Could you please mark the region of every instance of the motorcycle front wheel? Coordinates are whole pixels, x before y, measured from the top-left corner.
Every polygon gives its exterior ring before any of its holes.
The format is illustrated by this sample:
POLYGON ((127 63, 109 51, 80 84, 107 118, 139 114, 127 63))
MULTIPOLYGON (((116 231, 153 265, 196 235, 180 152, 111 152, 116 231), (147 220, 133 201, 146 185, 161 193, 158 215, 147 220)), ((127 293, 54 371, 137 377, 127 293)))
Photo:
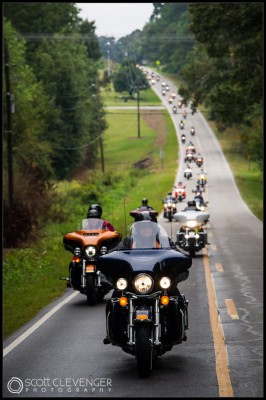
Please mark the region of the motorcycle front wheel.
POLYGON ((144 378, 149 376, 152 369, 152 363, 153 355, 152 348, 150 340, 150 334, 151 330, 150 325, 146 324, 140 324, 136 326, 136 351, 137 367, 138 373, 141 378, 144 378))
POLYGON ((86 277, 86 287, 87 301, 88 305, 92 306, 96 304, 97 300, 96 291, 95 278, 94 274, 90 275, 89 273, 86 277))

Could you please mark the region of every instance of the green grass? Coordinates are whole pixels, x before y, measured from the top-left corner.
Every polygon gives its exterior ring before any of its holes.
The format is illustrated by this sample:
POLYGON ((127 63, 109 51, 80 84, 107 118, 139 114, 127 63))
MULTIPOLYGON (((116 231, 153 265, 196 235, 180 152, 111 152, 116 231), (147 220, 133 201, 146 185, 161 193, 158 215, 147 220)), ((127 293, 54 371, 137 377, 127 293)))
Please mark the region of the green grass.
MULTIPOLYGON (((128 92, 116 93, 111 85, 105 88, 101 88, 101 96, 104 100, 105 106, 137 106, 137 99, 130 97, 128 92), (127 99, 126 101, 123 99, 127 99)), ((161 105, 161 101, 151 88, 144 90, 139 91, 139 99, 140 105, 161 105)))

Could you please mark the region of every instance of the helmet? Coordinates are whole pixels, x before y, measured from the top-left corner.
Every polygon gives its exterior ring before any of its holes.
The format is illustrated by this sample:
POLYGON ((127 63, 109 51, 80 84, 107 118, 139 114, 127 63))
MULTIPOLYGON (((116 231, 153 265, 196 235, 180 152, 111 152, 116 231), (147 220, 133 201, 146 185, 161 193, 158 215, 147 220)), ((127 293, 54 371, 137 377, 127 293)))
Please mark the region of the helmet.
POLYGON ((142 200, 142 204, 143 206, 147 206, 148 204, 148 199, 147 198, 143 198, 142 200))
POLYGON ((195 200, 191 200, 193 201, 188 201, 188 203, 187 203, 189 207, 193 207, 191 206, 196 207, 196 203, 195 200))
POLYGON ((96 209, 90 209, 92 210, 88 210, 87 217, 88 218, 96 218, 100 219, 101 217, 101 216, 100 212, 96 209))
POLYGON ((142 212, 137 214, 135 218, 135 222, 142 221, 149 221, 156 222, 157 224, 157 219, 155 215, 154 214, 154 213, 148 211, 144 211, 142 212))
POLYGON ((88 210, 87 218, 88 218, 89 212, 92 210, 97 210, 99 215, 95 218, 101 218, 102 214, 102 207, 98 204, 94 204, 90 205, 90 206, 88 210))

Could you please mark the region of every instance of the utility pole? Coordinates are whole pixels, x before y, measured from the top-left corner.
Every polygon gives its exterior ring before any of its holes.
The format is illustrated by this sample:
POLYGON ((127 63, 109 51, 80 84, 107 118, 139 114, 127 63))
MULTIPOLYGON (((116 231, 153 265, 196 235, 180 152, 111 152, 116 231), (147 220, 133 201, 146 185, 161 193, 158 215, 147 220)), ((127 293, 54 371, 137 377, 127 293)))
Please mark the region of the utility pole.
POLYGON ((101 117, 100 113, 100 109, 99 92, 99 84, 98 79, 97 77, 96 84, 96 102, 97 108, 98 124, 99 140, 101 156, 101 160, 102 172, 103 174, 105 172, 104 167, 104 154, 103 149, 102 132, 101 117))
POLYGON ((13 206, 13 166, 12 143, 12 122, 11 118, 12 108, 10 88, 10 61, 8 48, 6 38, 4 40, 5 72, 6 91, 7 105, 7 139, 8 161, 8 188, 9 202, 10 210, 13 206))
POLYGON ((139 100, 139 85, 137 88, 137 106, 138 122, 138 137, 140 140, 140 115, 139 100))

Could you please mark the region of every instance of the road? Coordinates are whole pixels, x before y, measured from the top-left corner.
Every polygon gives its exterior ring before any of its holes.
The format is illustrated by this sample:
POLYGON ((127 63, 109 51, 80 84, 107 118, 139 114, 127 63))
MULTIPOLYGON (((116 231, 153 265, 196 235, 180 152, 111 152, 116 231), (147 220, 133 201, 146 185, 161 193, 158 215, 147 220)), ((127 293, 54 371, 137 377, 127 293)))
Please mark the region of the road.
MULTIPOLYGON (((208 176, 208 186, 205 195, 209 202, 210 221, 207 226, 209 245, 195 256, 188 280, 180 284, 180 290, 189 299, 189 321, 188 340, 162 356, 158 361, 148 380, 139 379, 134 357, 111 345, 103 345, 102 341, 105 336, 105 303, 88 308, 85 296, 68 288, 63 296, 45 308, 35 318, 4 342, 3 375, 3 397, 164 397, 188 398, 229 397, 263 397, 263 315, 262 311, 263 289, 263 225, 249 210, 240 196, 231 172, 212 131, 198 111, 195 115, 188 114, 185 124, 187 140, 191 140, 204 157, 204 167, 208 176), (189 125, 195 126, 196 135, 190 138, 189 125)), ((171 114, 179 139, 181 132, 177 123, 182 119, 180 112, 172 115, 172 107, 161 94, 161 81, 156 83, 153 87, 171 114)), ((195 186, 199 167, 192 165, 193 177, 187 183, 187 200, 192 199, 192 190, 195 186)), ((159 220, 174 239, 179 226, 177 222, 170 223, 160 215, 159 220)), ((176 181, 183 181, 183 158, 185 146, 180 143, 180 151, 177 155, 180 165, 176 175, 176 181)), ((177 88, 168 80, 164 80, 171 86, 171 92, 177 88)), ((185 203, 178 204, 180 211, 185 203)))

